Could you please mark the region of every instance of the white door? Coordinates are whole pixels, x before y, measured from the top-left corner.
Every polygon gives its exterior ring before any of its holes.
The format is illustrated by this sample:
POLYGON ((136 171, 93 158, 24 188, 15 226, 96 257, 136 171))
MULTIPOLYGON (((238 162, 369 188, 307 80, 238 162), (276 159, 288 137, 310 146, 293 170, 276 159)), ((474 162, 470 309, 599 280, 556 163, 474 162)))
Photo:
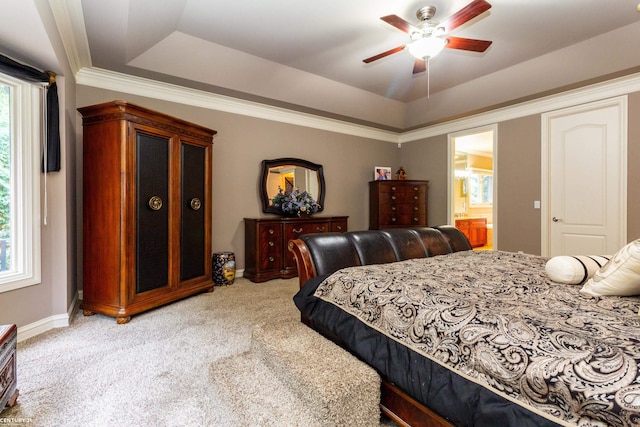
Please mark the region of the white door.
POLYGON ((546 208, 542 210, 543 256, 613 254, 626 243, 626 97, 594 103, 543 115, 543 203, 546 208))

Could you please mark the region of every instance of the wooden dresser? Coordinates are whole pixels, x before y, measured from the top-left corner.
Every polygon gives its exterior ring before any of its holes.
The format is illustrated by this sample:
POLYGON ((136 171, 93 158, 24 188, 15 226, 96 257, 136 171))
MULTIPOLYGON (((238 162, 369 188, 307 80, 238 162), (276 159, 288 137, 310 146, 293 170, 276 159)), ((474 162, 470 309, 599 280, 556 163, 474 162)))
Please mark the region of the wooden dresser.
POLYGON ((78 108, 83 118, 83 298, 82 307, 86 316, 96 312, 115 317, 118 323, 127 323, 132 315, 205 290, 213 290, 211 270, 212 176, 212 141, 216 131, 122 101, 78 108))
POLYGON ((370 210, 369 229, 377 229, 418 226, 427 226, 428 198, 428 181, 408 180, 388 180, 384 181, 370 181, 369 186, 369 196, 370 210))
POLYGON ((16 325, 0 325, 0 413, 6 407, 10 407, 14 405, 18 397, 16 368, 17 369, 16 357, 17 335, 17 330, 16 325))
POLYGON ((297 276, 297 269, 294 255, 287 248, 288 240, 296 239, 303 234, 334 232, 347 232, 348 216, 336 216, 334 217, 282 218, 245 218, 245 268, 243 276, 254 282, 262 282, 276 278, 289 278, 297 276))
POLYGON ((464 219, 455 219, 455 225, 469 240, 472 247, 480 247, 487 244, 487 218, 464 218, 464 219))

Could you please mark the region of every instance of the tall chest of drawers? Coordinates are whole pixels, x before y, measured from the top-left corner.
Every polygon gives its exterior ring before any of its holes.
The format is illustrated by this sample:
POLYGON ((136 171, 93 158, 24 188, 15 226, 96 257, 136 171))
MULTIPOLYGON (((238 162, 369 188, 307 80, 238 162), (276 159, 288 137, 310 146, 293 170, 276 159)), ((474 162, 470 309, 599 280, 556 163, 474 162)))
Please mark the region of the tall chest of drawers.
POLYGON ((369 186, 370 218, 369 229, 377 229, 420 226, 427 226, 428 196, 428 181, 408 180, 388 180, 386 181, 370 181, 369 186))
POLYGON ((262 282, 276 278, 289 278, 297 276, 297 268, 294 255, 287 248, 288 240, 296 239, 303 234, 334 232, 346 232, 348 216, 337 216, 335 217, 281 218, 245 218, 245 268, 243 276, 254 282, 262 282))

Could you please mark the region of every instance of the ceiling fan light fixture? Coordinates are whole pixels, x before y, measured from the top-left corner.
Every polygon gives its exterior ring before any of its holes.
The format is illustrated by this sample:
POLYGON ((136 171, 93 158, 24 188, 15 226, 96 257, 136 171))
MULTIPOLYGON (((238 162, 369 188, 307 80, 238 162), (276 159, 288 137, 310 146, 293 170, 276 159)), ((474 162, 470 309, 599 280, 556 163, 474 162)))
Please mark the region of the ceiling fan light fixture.
POLYGON ((448 40, 438 37, 425 37, 408 44, 407 47, 408 51, 416 58, 426 60, 433 58, 442 51, 448 40))

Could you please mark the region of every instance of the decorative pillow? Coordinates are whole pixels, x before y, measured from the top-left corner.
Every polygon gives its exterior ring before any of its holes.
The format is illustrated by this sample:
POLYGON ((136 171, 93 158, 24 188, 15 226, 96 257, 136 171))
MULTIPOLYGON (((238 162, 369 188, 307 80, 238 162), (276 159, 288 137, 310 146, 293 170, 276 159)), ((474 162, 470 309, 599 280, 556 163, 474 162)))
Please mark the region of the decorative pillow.
POLYGON ((610 256, 557 256, 550 259, 546 264, 545 269, 548 276, 552 281, 559 283, 575 285, 579 285, 583 284, 596 273, 596 271, 609 261, 610 256))
POLYGON ((619 296, 623 296, 640 295, 640 238, 628 244, 612 257, 610 261, 597 271, 592 278, 588 280, 580 291, 581 294, 596 296, 612 295, 619 296))

